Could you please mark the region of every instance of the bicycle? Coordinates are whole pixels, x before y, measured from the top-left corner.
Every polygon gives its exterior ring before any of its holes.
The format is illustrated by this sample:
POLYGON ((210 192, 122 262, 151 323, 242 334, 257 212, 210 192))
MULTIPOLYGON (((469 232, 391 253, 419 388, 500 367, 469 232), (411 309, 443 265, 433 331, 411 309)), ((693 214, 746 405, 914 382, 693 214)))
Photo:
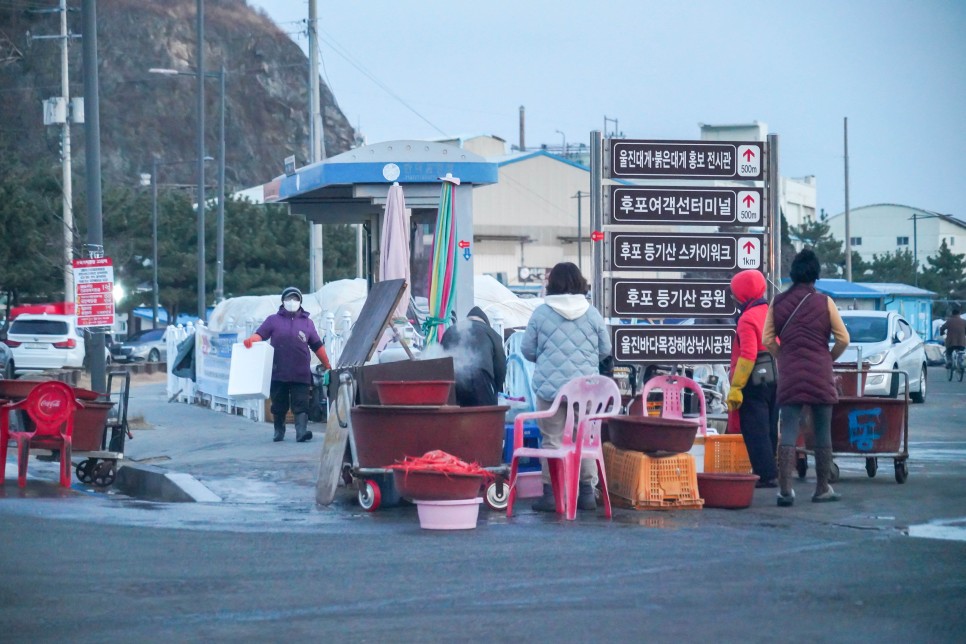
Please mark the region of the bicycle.
POLYGON ((962 349, 957 349, 953 351, 947 364, 948 380, 952 381, 954 373, 958 373, 958 381, 962 382, 964 378, 964 373, 966 373, 966 350, 962 349))

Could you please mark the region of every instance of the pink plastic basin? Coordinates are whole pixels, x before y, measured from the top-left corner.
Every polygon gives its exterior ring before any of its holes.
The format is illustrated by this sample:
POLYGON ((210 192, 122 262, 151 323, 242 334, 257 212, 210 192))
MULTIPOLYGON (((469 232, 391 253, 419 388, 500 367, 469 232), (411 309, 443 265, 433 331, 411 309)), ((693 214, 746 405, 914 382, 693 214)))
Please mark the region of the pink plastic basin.
POLYGON ((479 511, 479 506, 483 498, 473 498, 475 499, 457 500, 429 501, 415 500, 421 528, 433 530, 453 530, 472 529, 476 527, 479 511))

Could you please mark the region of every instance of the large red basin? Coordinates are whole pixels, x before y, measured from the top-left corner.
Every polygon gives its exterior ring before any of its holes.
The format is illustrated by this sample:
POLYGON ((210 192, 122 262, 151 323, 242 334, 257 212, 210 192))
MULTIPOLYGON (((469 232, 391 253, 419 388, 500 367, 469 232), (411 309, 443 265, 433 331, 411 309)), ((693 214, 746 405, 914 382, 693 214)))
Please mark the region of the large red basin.
MULTIPOLYGON (((48 381, 40 380, 22 380, 0 379, 0 397, 15 400, 26 398, 35 387, 40 384, 48 381)), ((77 399, 84 400, 96 400, 100 394, 88 389, 73 387, 74 394, 77 399)))
MULTIPOLYGON (((831 428, 832 450, 837 453, 898 453, 902 447, 907 401, 903 398, 897 399, 874 397, 854 397, 840 396, 832 411, 831 428)), ((814 449, 814 426, 810 413, 803 421, 802 426, 805 448, 814 449)))
POLYGON ((381 468, 401 461, 407 456, 419 457, 431 450, 442 450, 469 462, 474 462, 484 467, 495 467, 501 464, 506 412, 509 408, 505 406, 469 407, 447 406, 431 407, 358 405, 351 410, 352 428, 359 466, 381 468))

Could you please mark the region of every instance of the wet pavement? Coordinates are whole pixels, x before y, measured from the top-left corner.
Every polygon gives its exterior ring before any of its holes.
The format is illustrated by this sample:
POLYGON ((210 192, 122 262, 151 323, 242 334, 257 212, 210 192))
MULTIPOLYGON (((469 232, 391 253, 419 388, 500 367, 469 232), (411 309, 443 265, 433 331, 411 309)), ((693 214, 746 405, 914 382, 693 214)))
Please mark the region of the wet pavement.
POLYGON ((813 504, 807 501, 815 480, 795 481, 800 499, 793 508, 776 508, 774 490, 757 490, 752 508, 744 510, 615 511, 614 520, 582 512, 575 523, 532 511, 524 500, 513 519, 482 508, 477 530, 449 532, 421 530, 412 505, 363 512, 352 490, 342 488, 334 505, 319 509, 313 500, 321 432, 310 443, 271 442, 272 426, 166 401, 162 384, 133 386, 130 412, 146 421, 125 449, 128 459, 191 475, 223 499, 212 503, 159 503, 77 484, 65 491, 56 485, 56 464, 31 461, 27 488, 18 489, 11 460, 0 500, 0 628, 6 641, 141 639, 149 641, 329 640, 372 641, 487 641, 509 637, 540 641, 774 641, 776 635, 786 642, 961 641, 966 621, 961 605, 966 589, 966 386, 933 381, 928 403, 911 407, 909 479, 903 486, 895 482, 891 463, 881 458, 877 477, 868 478, 863 458, 839 458, 841 503, 813 504), (38 619, 33 611, 40 600, 58 609, 38 619))

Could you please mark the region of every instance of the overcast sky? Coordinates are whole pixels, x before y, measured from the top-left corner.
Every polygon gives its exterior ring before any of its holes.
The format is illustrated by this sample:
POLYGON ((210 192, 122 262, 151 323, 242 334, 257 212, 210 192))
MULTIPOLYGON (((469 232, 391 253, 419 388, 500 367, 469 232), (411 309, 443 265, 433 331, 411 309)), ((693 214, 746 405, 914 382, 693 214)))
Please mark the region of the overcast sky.
MULTIPOLYGON (((430 0, 318 0, 323 76, 350 122, 364 133, 369 141, 490 133, 517 144, 519 106, 526 106, 526 146, 587 143, 590 130, 604 128, 604 116, 614 119, 628 138, 698 139, 699 123, 728 124, 761 121, 779 135, 783 176, 817 176, 818 206, 833 215, 844 210, 843 117, 848 117, 851 208, 888 201, 966 217, 966 3, 962 0, 805 0, 799 1, 651 0, 529 0, 470 2, 430 0)), ((303 47, 307 0, 248 0, 265 11, 303 47)))

